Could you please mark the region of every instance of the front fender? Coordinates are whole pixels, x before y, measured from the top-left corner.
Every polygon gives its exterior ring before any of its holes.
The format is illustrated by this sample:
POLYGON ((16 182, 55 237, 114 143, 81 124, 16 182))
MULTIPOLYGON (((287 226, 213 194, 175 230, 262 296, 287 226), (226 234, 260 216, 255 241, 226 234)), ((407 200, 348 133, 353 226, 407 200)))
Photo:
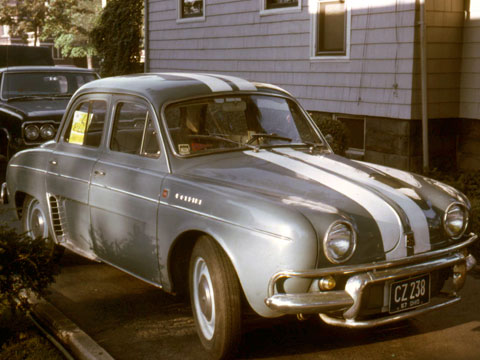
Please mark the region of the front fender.
MULTIPOLYGON (((172 190, 168 198, 160 203, 158 223, 160 267, 162 272, 162 279, 169 279, 168 266, 168 257, 176 239, 182 234, 188 231, 196 231, 207 234, 214 238, 223 249, 233 264, 248 302, 257 313, 265 317, 272 317, 282 315, 268 308, 263 301, 267 296, 268 284, 271 276, 279 271, 289 269, 313 269, 317 263, 318 243, 314 228, 305 216, 300 212, 264 199, 245 196, 241 199, 218 192, 211 192, 189 183, 188 188, 167 183, 166 187, 172 190), (230 216, 225 209, 219 211, 215 203, 221 201, 230 205, 236 216, 230 216), (248 210, 246 219, 260 219, 265 226, 259 228, 259 221, 241 222, 242 216, 240 209, 248 210), (187 190, 189 194, 186 201, 179 199, 187 190), (192 193, 198 196, 192 198, 192 193), (218 210, 215 214, 213 208, 218 210)), ((286 284, 286 290, 292 293, 307 291, 311 282, 310 281, 291 281, 286 284)), ((163 284, 167 290, 172 287, 170 283, 163 284)))

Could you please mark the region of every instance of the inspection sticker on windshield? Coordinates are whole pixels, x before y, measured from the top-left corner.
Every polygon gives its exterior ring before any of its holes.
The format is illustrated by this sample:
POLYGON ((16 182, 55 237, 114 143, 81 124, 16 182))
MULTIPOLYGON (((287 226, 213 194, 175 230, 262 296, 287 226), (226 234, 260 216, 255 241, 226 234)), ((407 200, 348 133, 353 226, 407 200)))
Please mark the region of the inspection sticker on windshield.
POLYGON ((395 313, 417 307, 427 303, 430 301, 430 274, 426 274, 420 276, 392 283, 390 286, 390 302, 389 313, 395 313))

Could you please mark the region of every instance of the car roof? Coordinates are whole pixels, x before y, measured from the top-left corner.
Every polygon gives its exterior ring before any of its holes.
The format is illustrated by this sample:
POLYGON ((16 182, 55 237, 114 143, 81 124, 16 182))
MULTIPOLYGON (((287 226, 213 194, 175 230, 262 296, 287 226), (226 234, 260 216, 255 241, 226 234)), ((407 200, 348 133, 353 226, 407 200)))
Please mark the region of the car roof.
POLYGON ((252 82, 236 77, 217 74, 195 73, 147 73, 143 74, 139 74, 111 77, 93 81, 86 84, 79 89, 77 94, 91 93, 96 92, 102 92, 137 95, 146 98, 156 105, 161 105, 167 102, 215 94, 223 94, 245 92, 255 92, 270 93, 275 95, 290 96, 286 91, 274 85, 252 82))
POLYGON ((0 72, 20 72, 24 71, 28 72, 35 71, 60 71, 75 72, 79 72, 94 73, 95 71, 91 69, 81 68, 73 66, 13 66, 7 67, 0 68, 0 72))

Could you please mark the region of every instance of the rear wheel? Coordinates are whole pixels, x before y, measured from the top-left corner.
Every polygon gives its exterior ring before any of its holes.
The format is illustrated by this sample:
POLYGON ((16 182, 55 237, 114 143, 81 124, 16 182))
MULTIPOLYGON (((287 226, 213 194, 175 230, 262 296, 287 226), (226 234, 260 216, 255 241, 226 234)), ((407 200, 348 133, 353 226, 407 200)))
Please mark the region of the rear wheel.
POLYGON ((51 256, 54 261, 59 261, 64 251, 64 247, 57 245, 49 235, 47 215, 37 199, 27 195, 24 200, 22 212, 22 223, 23 229, 26 235, 34 239, 40 238, 45 240, 47 248, 50 252, 51 256))
POLYGON ((199 337, 204 347, 214 359, 224 359, 233 355, 236 351, 241 338, 241 296, 239 283, 234 269, 228 257, 214 240, 207 236, 201 236, 194 247, 190 263, 190 275, 189 273, 191 303, 199 337))

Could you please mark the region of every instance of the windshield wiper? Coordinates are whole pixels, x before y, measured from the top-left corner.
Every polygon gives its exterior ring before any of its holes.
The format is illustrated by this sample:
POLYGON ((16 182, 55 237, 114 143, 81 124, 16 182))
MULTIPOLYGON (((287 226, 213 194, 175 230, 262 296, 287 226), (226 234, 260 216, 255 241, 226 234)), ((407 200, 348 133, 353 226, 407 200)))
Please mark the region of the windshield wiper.
POLYGON ((260 138, 266 138, 285 141, 290 142, 292 141, 292 139, 287 137, 281 136, 274 133, 269 133, 271 134, 265 133, 254 133, 256 134, 251 134, 251 137, 246 144, 250 145, 251 144, 255 141, 260 138))

